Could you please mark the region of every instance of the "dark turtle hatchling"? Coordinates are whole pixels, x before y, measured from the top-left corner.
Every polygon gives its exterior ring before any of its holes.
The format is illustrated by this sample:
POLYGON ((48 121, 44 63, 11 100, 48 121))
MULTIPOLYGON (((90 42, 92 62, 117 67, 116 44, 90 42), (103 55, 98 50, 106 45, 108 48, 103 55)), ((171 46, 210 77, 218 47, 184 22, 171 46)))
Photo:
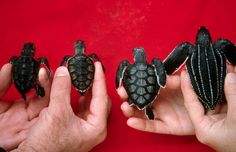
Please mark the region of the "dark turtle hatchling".
POLYGON ((159 59, 155 58, 152 60, 151 64, 147 63, 146 59, 146 55, 143 48, 136 48, 133 50, 134 64, 130 64, 127 60, 122 61, 119 65, 116 76, 116 88, 119 88, 122 83, 128 95, 128 102, 130 105, 134 105, 138 107, 137 108, 141 110, 145 109, 145 113, 149 120, 153 120, 154 119, 154 115, 152 111, 151 105, 154 100, 156 97, 160 88, 160 87, 164 87, 166 83, 166 72, 162 63, 159 59))
POLYGON ((40 58, 36 60, 34 59, 35 51, 35 45, 32 43, 28 43, 24 44, 21 56, 18 57, 14 56, 10 59, 9 63, 13 64, 13 81, 17 89, 20 93, 25 101, 26 99, 26 93, 27 93, 33 88, 35 88, 37 95, 43 97, 45 94, 44 88, 40 86, 37 82, 39 69, 40 69, 40 65, 43 64, 48 68, 48 71, 50 69, 49 66, 48 62, 46 58, 40 58))
POLYGON ((75 55, 73 56, 68 56, 68 55, 64 57, 62 62, 61 65, 66 65, 70 74, 72 83, 73 85, 80 94, 82 95, 91 87, 94 77, 95 69, 94 62, 99 60, 96 54, 86 55, 85 54, 85 45, 84 41, 79 40, 77 41, 76 41, 74 45, 75 51, 75 55))
POLYGON ((228 40, 224 39, 219 39, 212 43, 211 37, 209 31, 205 27, 201 27, 198 31, 196 38, 195 45, 193 45, 187 42, 182 43, 175 48, 169 56, 165 59, 164 64, 167 70, 167 74, 171 74, 179 68, 182 64, 186 62, 187 70, 189 74, 193 88, 195 91, 206 110, 210 109, 213 110, 217 104, 217 103, 225 101, 224 89, 224 81, 226 74, 226 59, 234 65, 236 64, 236 48, 234 44, 228 40))

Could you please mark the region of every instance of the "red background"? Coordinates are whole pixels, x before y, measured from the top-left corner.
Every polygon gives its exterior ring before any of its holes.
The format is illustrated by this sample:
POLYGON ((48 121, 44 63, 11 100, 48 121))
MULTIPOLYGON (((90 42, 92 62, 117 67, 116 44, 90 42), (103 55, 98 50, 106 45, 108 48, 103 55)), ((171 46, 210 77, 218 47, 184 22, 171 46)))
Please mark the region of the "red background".
MULTIPOLYGON (((122 102, 116 92, 114 82, 116 69, 120 61, 124 59, 132 60, 132 55, 131 50, 135 47, 140 46, 144 47, 147 53, 148 61, 157 56, 163 60, 176 45, 183 41, 187 41, 194 42, 197 29, 202 25, 207 26, 211 33, 213 40, 222 36, 236 43, 236 20, 235 1, 193 0, 174 1, 168 0, 159 1, 149 0, 92 0, 88 1, 76 0, 42 0, 38 1, 24 0, 17 1, 1 0, 0 5, 0 66, 7 62, 11 56, 20 54, 23 43, 30 41, 36 43, 36 57, 46 56, 50 62, 50 65, 53 71, 58 67, 64 55, 68 54, 73 55, 73 42, 77 39, 82 39, 86 41, 88 54, 95 52, 105 64, 108 90, 112 100, 113 106, 108 125, 108 136, 105 142, 95 148, 93 152, 124 151, 150 151, 148 152, 159 151, 192 152, 208 152, 213 150, 199 143, 194 136, 184 136, 184 137, 141 132, 130 128, 126 124, 126 119, 122 114, 120 107, 122 102)), ((13 86, 4 98, 16 98, 20 97, 13 86)), ((79 96, 74 90, 72 93, 73 105, 75 106, 75 100, 79 96)))

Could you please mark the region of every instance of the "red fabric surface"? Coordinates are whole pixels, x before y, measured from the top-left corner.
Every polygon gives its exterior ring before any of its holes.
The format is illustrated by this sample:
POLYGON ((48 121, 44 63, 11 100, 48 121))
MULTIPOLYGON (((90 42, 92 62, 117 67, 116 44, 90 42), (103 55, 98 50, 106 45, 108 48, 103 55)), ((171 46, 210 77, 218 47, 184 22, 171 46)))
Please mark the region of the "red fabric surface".
MULTIPOLYGON (((20 54, 23 43, 30 41, 36 43, 36 57, 44 56, 48 58, 51 67, 53 71, 58 67, 64 55, 68 54, 73 55, 73 44, 75 39, 82 39, 86 41, 88 54, 95 52, 104 63, 106 70, 107 83, 109 95, 111 96, 113 106, 108 125, 108 134, 107 139, 93 150, 95 152, 120 151, 134 151, 138 152, 145 151, 151 152, 158 151, 193 152, 209 152, 213 150, 199 143, 194 136, 183 136, 185 137, 147 133, 142 132, 129 128, 126 124, 126 119, 119 108, 122 102, 116 92, 114 83, 116 70, 119 62, 124 59, 132 60, 132 55, 131 50, 135 47, 140 46, 144 47, 147 53, 147 57, 149 61, 154 57, 158 57, 163 60, 176 45, 184 41, 194 42, 197 29, 202 25, 207 26, 211 33, 213 40, 220 37, 225 37, 236 43, 236 28, 235 11, 236 1, 191 0, 176 1, 168 0, 159 1, 151 0, 119 0, 115 1, 103 0, 92 0, 88 1, 76 0, 50 0, 32 1, 28 0, 12 1, 2 0, 0 4, 0 66, 7 62, 11 56, 20 54)), ((13 85, 4 98, 9 99, 21 97, 13 85)), ((80 96, 73 89, 72 96, 72 103, 75 109, 78 105, 75 100, 80 96)))

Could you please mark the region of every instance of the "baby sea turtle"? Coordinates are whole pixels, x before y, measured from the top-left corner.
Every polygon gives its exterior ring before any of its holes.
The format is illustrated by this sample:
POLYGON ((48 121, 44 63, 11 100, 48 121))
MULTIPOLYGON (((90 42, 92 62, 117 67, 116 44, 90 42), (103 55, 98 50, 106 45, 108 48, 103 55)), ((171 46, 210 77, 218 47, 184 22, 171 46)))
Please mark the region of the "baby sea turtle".
POLYGON ((95 69, 94 62, 99 60, 96 54, 86 55, 85 54, 85 45, 84 41, 79 40, 75 42, 74 46, 75 50, 75 54, 74 56, 70 56, 68 55, 64 57, 62 62, 61 65, 66 65, 70 74, 72 83, 78 92, 82 95, 91 87, 94 77, 95 69))
POLYGON ((134 48, 133 53, 134 60, 134 64, 130 64, 127 60, 121 61, 118 68, 116 76, 116 88, 120 87, 122 83, 128 95, 128 102, 130 105, 134 105, 138 107, 138 109, 142 110, 145 109, 145 113, 149 120, 153 120, 154 119, 154 115, 152 111, 151 105, 154 100, 156 97, 160 88, 160 87, 164 87, 166 83, 166 72, 162 63, 158 58, 154 58, 151 63, 152 64, 148 64, 146 60, 146 55, 143 48, 134 48))
POLYGON ((228 40, 222 38, 217 40, 213 44, 211 38, 209 31, 205 27, 201 27, 198 31, 196 38, 195 45, 193 45, 188 42, 182 43, 175 48, 169 56, 165 59, 164 63, 167 70, 167 74, 171 74, 179 68, 182 64, 186 62, 187 70, 189 74, 193 88, 195 91, 206 110, 209 109, 213 110, 218 102, 222 102, 225 101, 224 88, 224 81, 226 74, 226 59, 234 65, 236 64, 236 48, 234 44, 228 40))
POLYGON ((14 56, 10 59, 9 64, 10 62, 13 66, 13 81, 17 89, 20 93, 25 101, 26 99, 26 93, 27 93, 33 88, 35 88, 37 95, 43 97, 45 94, 44 88, 39 85, 37 81, 38 77, 39 69, 40 69, 40 65, 43 64, 47 67, 48 71, 50 69, 49 66, 47 59, 42 57, 36 60, 34 59, 35 51, 35 45, 32 43, 25 43, 22 50, 21 56, 17 57, 18 56, 14 56))

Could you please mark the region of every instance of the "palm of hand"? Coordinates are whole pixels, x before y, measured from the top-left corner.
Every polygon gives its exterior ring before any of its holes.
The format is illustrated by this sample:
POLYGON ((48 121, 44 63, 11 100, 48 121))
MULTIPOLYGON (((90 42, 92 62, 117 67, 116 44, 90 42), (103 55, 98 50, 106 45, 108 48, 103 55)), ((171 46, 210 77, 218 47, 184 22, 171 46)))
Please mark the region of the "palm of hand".
MULTIPOLYGON (((48 105, 49 96, 50 88, 50 82, 48 79, 45 69, 41 71, 39 77, 41 85, 45 88, 45 97, 42 98, 37 96, 36 94, 27 97, 27 102, 22 99, 16 100, 11 102, 3 101, 5 100, 0 100, 0 135, 1 133, 0 140, 0 146, 4 148, 5 149, 10 150, 16 147, 25 139, 28 132, 31 126, 37 121, 40 110, 44 107, 48 105)), ((11 86, 11 73, 12 65, 10 64, 5 64, 2 68, 0 72, 0 84, 2 84, 0 87, 0 95, 3 96, 11 86)))
MULTIPOLYGON (((123 111, 124 115, 125 115, 129 118, 127 122, 130 127, 140 130, 145 131, 159 133, 178 135, 194 135, 194 129, 191 121, 186 110, 184 105, 184 101, 180 86, 180 75, 167 76, 167 84, 165 88, 161 89, 154 102, 152 106, 154 114, 156 118, 154 121, 147 120, 145 116, 143 111, 139 111, 134 107, 130 107, 127 102, 123 103, 121 107, 123 111)), ((118 93, 122 99, 127 100, 127 95, 123 88, 119 88, 118 93)))

